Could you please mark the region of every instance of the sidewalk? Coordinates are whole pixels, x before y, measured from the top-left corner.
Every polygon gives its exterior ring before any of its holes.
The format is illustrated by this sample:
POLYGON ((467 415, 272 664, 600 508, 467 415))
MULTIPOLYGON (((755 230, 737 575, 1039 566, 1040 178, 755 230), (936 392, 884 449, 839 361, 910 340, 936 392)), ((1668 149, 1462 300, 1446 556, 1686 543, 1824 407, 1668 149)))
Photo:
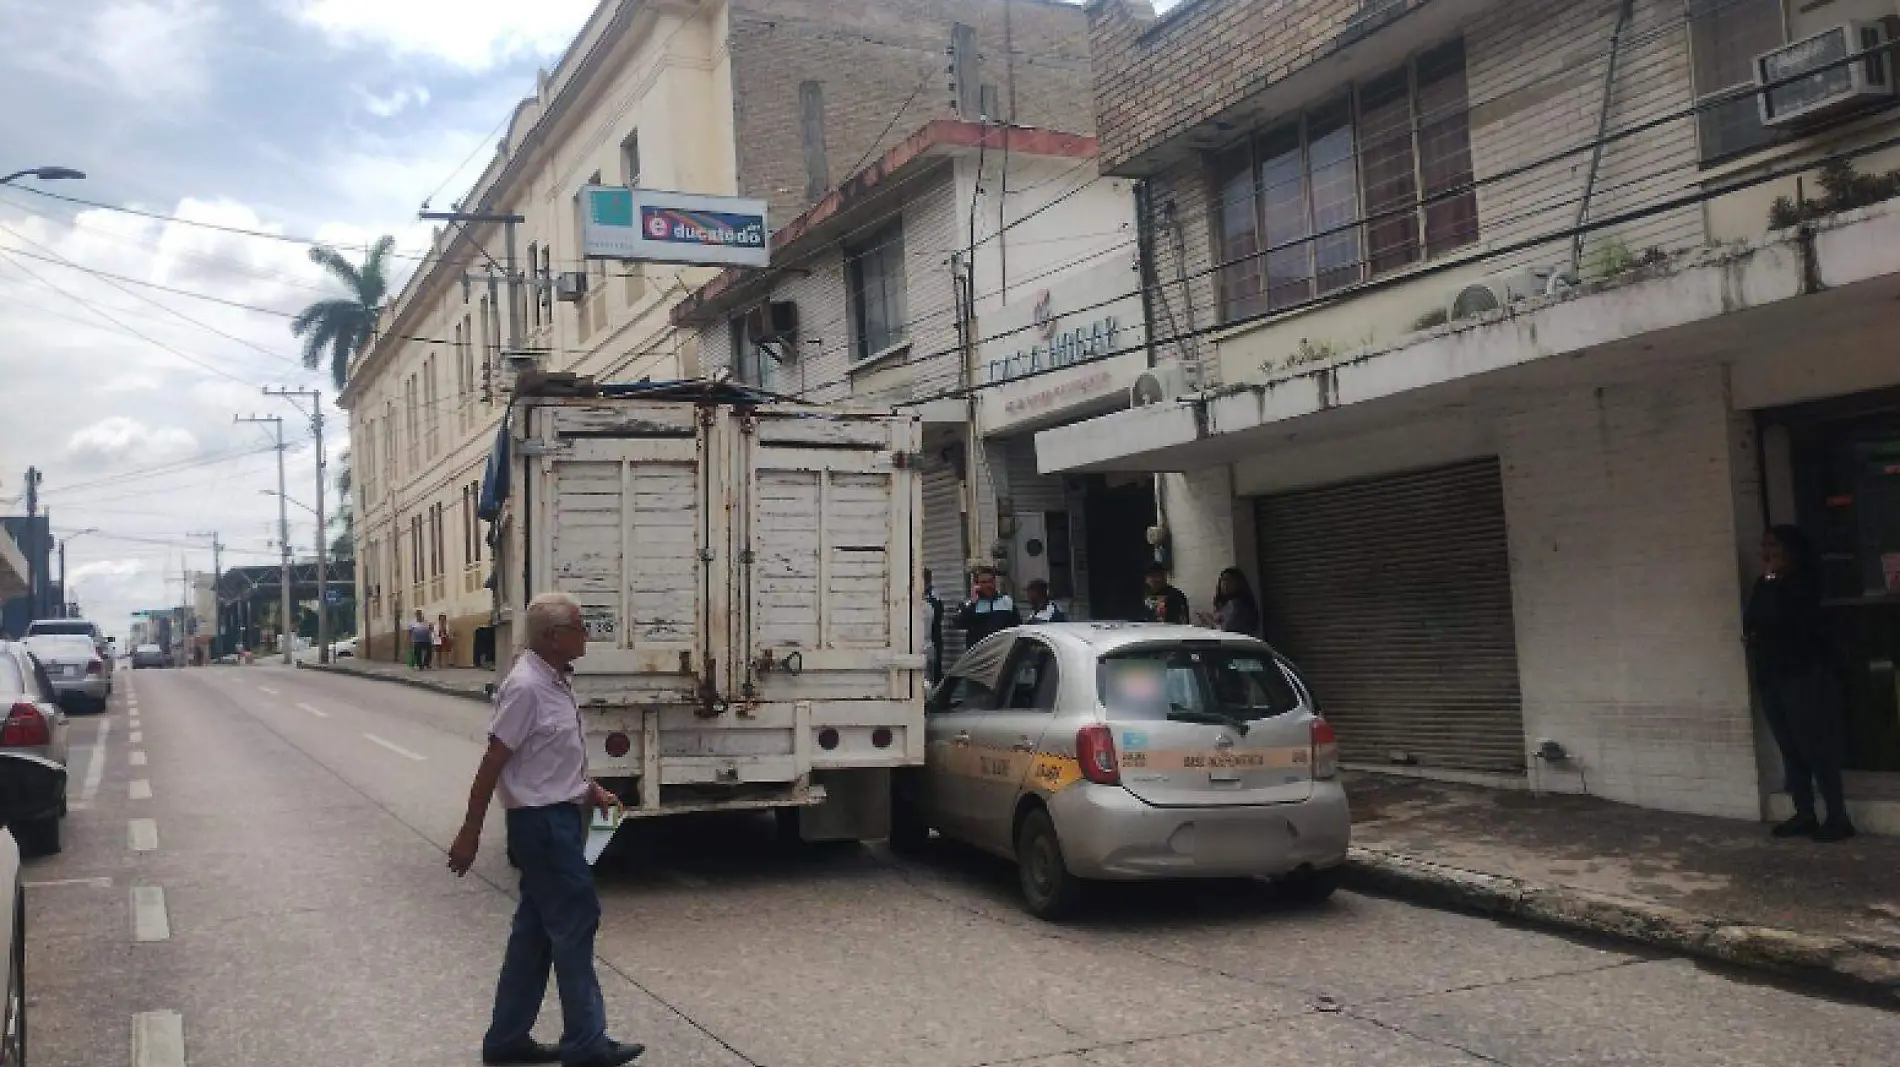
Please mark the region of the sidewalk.
POLYGON ((412 686, 461 697, 484 701, 489 699, 487 688, 496 679, 493 669, 464 668, 456 667, 425 670, 414 670, 402 664, 345 657, 324 666, 314 661, 297 663, 299 668, 373 678, 412 686))
POLYGON ((1625 939, 1673 951, 1848 986, 1900 1005, 1900 838, 1864 835, 1834 846, 1768 836, 1768 825, 1639 809, 1590 797, 1497 790, 1377 775, 1353 775, 1347 780, 1355 819, 1350 884, 1424 902, 1519 918, 1545 925, 1625 939))

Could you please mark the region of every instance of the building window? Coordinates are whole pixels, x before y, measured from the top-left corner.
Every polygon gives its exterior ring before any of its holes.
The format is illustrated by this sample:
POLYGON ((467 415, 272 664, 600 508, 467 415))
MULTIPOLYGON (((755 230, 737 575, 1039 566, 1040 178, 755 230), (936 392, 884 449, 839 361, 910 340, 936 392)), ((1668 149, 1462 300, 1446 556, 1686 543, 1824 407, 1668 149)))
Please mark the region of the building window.
POLYGON ((1223 315, 1230 321, 1290 306, 1477 241, 1477 210, 1469 142, 1464 51, 1460 40, 1423 54, 1406 67, 1360 86, 1215 158, 1223 315))
POLYGON ((634 131, 621 143, 621 155, 623 184, 631 188, 640 186, 641 172, 640 143, 638 131, 634 131))
POLYGON ((376 434, 375 419, 365 418, 361 437, 362 475, 361 479, 363 496, 366 505, 376 500, 376 434))
POLYGON ((854 359, 860 361, 879 354, 903 342, 907 336, 906 309, 907 298, 904 265, 904 236, 901 221, 876 233, 863 245, 846 247, 851 310, 854 329, 854 359))
POLYGON ((405 414, 408 469, 413 472, 420 467, 420 413, 418 405, 418 377, 412 373, 405 382, 405 414))
POLYGON ((553 282, 551 248, 543 246, 538 273, 539 283, 536 289, 539 308, 537 322, 544 321, 551 325, 553 320, 552 310, 553 298, 553 282))
POLYGON ((440 395, 436 357, 432 354, 424 360, 422 369, 423 381, 423 402, 426 430, 426 457, 432 459, 440 452, 440 395))
POLYGON ((539 274, 539 244, 531 242, 527 248, 527 272, 530 285, 531 327, 537 329, 541 326, 541 305, 536 291, 539 274))
MULTIPOLYGON (((1753 60, 1760 54, 1777 49, 1786 42, 1781 0, 1689 0, 1694 87, 1699 100, 1756 83, 1753 60)), ((1761 124, 1757 95, 1746 95, 1699 112, 1700 149, 1703 161, 1714 161, 1759 149, 1777 141, 1781 135, 1761 124)))
POLYGON ((740 383, 761 388, 769 388, 768 378, 771 365, 771 357, 748 339, 744 316, 729 319, 730 363, 733 378, 740 383))

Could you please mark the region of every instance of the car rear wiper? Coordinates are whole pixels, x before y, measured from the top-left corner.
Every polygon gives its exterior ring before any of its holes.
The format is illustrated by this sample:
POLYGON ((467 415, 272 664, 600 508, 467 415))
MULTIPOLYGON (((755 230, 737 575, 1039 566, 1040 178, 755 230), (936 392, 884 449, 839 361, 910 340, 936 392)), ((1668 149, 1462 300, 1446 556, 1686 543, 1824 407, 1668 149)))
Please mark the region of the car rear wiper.
POLYGON ((1213 712, 1196 710, 1179 704, 1171 704, 1168 720, 1207 725, 1227 726, 1234 729, 1243 736, 1248 732, 1247 722, 1213 712))

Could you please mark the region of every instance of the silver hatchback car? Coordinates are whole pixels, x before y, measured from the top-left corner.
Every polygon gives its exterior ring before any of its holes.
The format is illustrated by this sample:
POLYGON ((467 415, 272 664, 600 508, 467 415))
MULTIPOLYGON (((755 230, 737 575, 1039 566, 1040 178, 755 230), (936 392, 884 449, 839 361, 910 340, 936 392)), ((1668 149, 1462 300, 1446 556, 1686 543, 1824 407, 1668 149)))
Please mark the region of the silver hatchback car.
POLYGON ((1308 899, 1323 899, 1335 888, 1351 835, 1348 802, 1339 780, 1336 738, 1293 666, 1258 639, 1193 627, 1149 624, 1067 623, 1018 627, 973 646, 934 690, 927 712, 927 766, 899 781, 893 800, 891 847, 901 852, 922 846, 931 830, 1016 861, 1028 911, 1051 920, 1072 910, 1090 880, 1269 877, 1308 899))

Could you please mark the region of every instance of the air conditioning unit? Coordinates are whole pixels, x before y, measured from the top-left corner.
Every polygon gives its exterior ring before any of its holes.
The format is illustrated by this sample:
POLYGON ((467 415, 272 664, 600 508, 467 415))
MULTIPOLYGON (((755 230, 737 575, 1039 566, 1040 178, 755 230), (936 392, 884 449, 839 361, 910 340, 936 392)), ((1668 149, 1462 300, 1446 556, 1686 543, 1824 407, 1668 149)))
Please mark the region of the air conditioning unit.
POLYGON ((1134 408, 1167 402, 1194 391, 1191 369, 1184 363, 1177 360, 1158 364, 1141 373, 1130 388, 1130 405, 1134 408))
POLYGON ((799 330, 799 317, 797 303, 772 301, 754 308, 747 312, 745 318, 745 334, 748 341, 754 344, 778 342, 795 339, 799 330))
POLYGON ((1877 22, 1846 22, 1755 59, 1757 85, 1776 85, 1757 95, 1761 123, 1771 128, 1792 126, 1895 97, 1892 57, 1884 49, 1890 40, 1886 26, 1877 22), (1851 63, 1839 62, 1861 53, 1872 53, 1851 63), (1815 72, 1810 77, 1799 77, 1810 69, 1815 72))
POLYGON ((556 277, 554 285, 554 295, 557 300, 570 303, 579 303, 588 293, 588 276, 582 272, 561 273, 556 277))
POLYGON ((1560 293, 1574 283, 1566 269, 1552 268, 1528 268, 1487 276, 1464 286, 1454 293, 1447 307, 1447 320, 1456 322, 1504 309, 1521 300, 1560 293))

